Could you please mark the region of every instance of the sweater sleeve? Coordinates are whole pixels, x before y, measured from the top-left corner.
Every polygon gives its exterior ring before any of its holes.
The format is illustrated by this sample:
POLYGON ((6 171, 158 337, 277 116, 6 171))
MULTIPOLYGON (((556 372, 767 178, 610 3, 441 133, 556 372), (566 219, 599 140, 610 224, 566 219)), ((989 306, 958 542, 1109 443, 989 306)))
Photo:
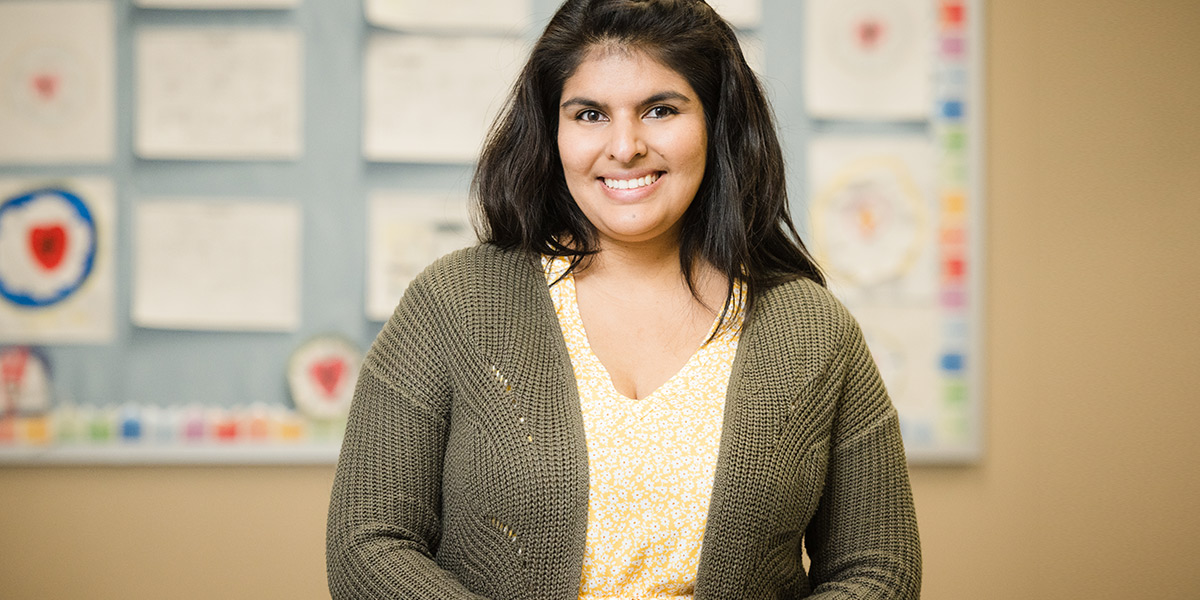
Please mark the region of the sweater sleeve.
POLYGON ((915 513, 898 419, 857 324, 851 318, 834 365, 831 383, 838 391, 838 407, 831 444, 826 483, 818 509, 806 532, 806 547, 812 562, 810 572, 815 598, 824 600, 919 599, 921 579, 921 555, 915 513))
POLYGON ((436 300, 417 278, 369 350, 359 376, 334 481, 328 517, 326 555, 329 588, 333 599, 477 599, 449 572, 438 567, 433 558, 440 534, 441 473, 449 422, 450 388, 446 368, 440 354, 446 351, 448 319, 436 309, 436 300))

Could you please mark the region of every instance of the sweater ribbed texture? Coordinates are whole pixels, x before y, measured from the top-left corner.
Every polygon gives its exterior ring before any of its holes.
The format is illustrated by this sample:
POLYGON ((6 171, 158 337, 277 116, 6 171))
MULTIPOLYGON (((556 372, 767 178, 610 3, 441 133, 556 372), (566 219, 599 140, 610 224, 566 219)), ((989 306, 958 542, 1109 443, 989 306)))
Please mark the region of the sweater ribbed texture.
MULTIPOLYGON (((485 245, 447 255, 415 279, 367 354, 358 382, 333 487, 327 531, 327 566, 332 598, 577 599, 587 524, 588 462, 579 399, 567 352, 538 257, 485 245)), ((789 598, 904 599, 919 597, 921 566, 916 523, 897 418, 855 321, 823 287, 801 279, 763 292, 745 323, 726 401, 724 424, 695 595, 697 599, 789 598), (800 553, 802 539, 813 561, 806 575, 800 553)))

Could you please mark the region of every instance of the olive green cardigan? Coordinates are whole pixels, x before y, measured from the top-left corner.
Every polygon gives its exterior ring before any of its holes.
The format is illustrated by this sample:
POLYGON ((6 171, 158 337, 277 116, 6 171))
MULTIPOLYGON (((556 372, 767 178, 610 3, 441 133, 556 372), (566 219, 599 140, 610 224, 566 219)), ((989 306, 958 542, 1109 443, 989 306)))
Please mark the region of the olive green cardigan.
MULTIPOLYGON (((327 566, 333 598, 426 599, 440 598, 577 599, 584 553, 589 483, 584 427, 571 364, 537 256, 483 245, 444 256, 415 279, 369 351, 358 382, 332 492, 327 535, 327 566)), ((897 417, 854 319, 826 290, 806 279, 763 291, 744 328, 729 385, 722 434, 696 586, 696 599, 837 598, 918 598, 921 566, 917 527, 897 417), (801 563, 802 540, 812 562, 807 574, 801 563)))

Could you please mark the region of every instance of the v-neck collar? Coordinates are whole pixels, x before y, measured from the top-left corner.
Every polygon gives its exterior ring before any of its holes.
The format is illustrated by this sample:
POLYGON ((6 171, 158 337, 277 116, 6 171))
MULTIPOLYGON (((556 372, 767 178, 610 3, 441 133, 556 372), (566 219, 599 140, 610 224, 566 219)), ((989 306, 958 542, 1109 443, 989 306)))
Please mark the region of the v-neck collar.
MULTIPOLYGON (((560 322, 560 326, 565 329, 570 328, 576 329, 581 335, 581 339, 576 343, 566 340, 571 356, 572 363, 576 369, 590 367, 602 374, 606 384, 605 393, 606 398, 620 402, 641 404, 648 410, 662 395, 670 392, 678 385, 680 380, 691 374, 710 349, 710 343, 714 331, 720 322, 720 314, 713 318, 703 341, 677 370, 648 394, 640 398, 628 397, 617 389, 609 369, 599 358, 594 351, 579 309, 576 284, 573 274, 569 273, 564 274, 555 259, 543 260, 548 282, 561 287, 556 290, 562 297, 556 300, 556 308, 561 300, 561 312, 555 311, 560 318, 565 318, 567 322, 560 322), (576 358, 588 364, 574 365, 576 358)), ((564 330, 564 340, 568 337, 564 330)), ((551 295, 555 296, 556 292, 552 290, 551 295)))
MULTIPOLYGON (((729 534, 723 526, 730 521, 725 515, 738 510, 727 501, 739 483, 739 477, 733 471, 733 466, 746 460, 745 453, 752 450, 745 438, 747 425, 746 406, 759 390, 760 382, 747 374, 764 369, 763 358, 757 348, 761 335, 755 313, 743 313, 739 342, 733 364, 725 402, 721 440, 719 445, 706 529, 700 555, 694 598, 700 600, 710 597, 706 574, 722 569, 713 557, 737 553, 742 536, 729 534)), ((535 305, 531 308, 541 314, 534 318, 543 334, 553 338, 557 356, 547 357, 556 362, 556 371, 570 375, 573 371, 567 343, 559 325, 553 297, 546 282, 545 265, 538 254, 527 254, 527 267, 522 278, 532 289, 526 288, 535 305)), ((572 407, 558 407, 569 415, 569 422, 565 424, 566 445, 573 451, 577 472, 572 472, 575 492, 582 484, 583 498, 575 498, 575 511, 579 514, 582 499, 582 519, 586 524, 589 469, 579 392, 573 376, 568 376, 556 384, 565 388, 554 395, 570 403, 572 407)), ((574 563, 578 567, 577 576, 582 576, 583 539, 576 539, 575 545, 579 554, 574 563)), ((725 580, 716 585, 718 589, 744 588, 746 583, 725 580)))

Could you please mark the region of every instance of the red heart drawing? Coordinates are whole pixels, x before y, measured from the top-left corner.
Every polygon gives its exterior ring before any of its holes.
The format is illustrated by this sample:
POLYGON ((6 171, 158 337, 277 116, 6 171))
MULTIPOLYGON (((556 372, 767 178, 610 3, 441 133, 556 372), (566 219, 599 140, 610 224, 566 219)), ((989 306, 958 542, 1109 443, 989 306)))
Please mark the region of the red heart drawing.
POLYGON ((30 249, 37 262, 46 270, 53 270, 60 264, 65 254, 67 244, 66 229, 61 225, 51 225, 43 227, 35 227, 30 230, 29 239, 30 249))
POLYGON ((886 32, 886 27, 885 23, 870 18, 859 23, 857 30, 857 35, 860 46, 866 50, 873 50, 881 44, 886 32))
POLYGON ((32 79, 33 87, 41 98, 48 101, 53 99, 58 91, 59 83, 59 79, 56 75, 50 74, 37 74, 32 79))
POLYGON ((332 398, 335 394, 344 375, 347 369, 346 363, 342 358, 332 357, 312 364, 309 370, 312 377, 316 381, 327 397, 332 398))

